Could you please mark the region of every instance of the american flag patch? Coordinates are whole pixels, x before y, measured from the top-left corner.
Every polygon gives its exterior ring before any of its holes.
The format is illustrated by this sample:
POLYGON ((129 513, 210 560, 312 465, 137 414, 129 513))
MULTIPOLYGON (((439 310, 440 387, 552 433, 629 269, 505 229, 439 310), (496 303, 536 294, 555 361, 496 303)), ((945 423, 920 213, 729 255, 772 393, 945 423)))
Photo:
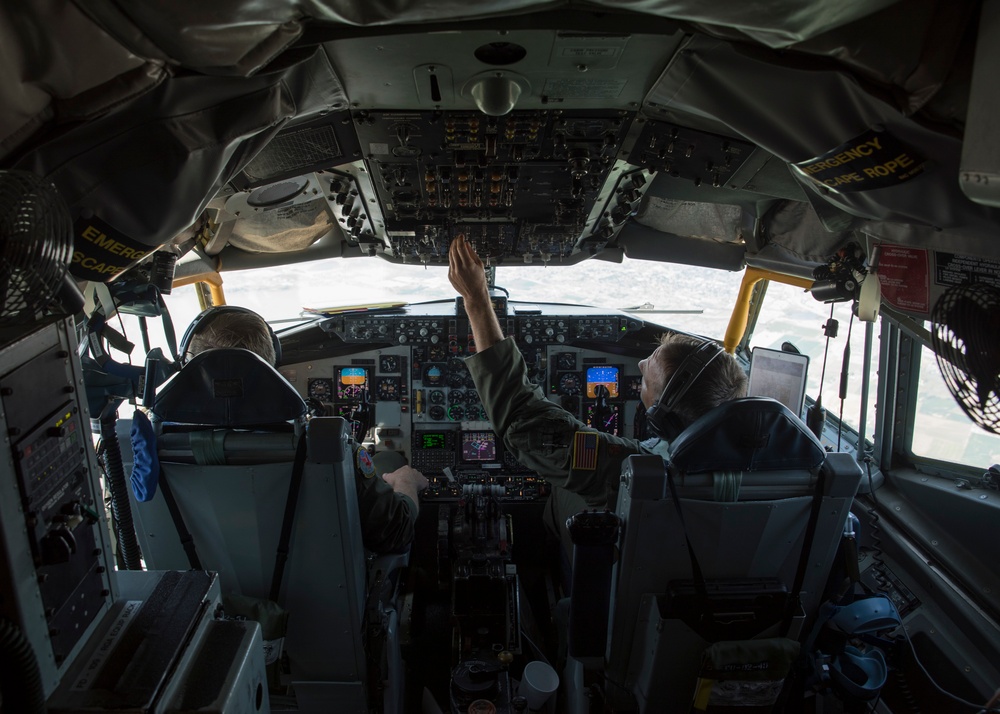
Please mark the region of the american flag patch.
POLYGON ((583 470, 596 470, 597 466, 598 450, 599 441, 597 432, 577 431, 574 437, 573 455, 572 468, 583 470))

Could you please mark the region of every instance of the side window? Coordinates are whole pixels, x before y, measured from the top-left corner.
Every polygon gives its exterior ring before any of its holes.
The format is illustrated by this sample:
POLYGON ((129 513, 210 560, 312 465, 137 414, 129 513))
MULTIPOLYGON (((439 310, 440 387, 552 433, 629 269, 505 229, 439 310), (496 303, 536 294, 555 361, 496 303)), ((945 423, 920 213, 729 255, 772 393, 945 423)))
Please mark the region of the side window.
MULTIPOLYGON (((838 322, 837 336, 830 338, 824 370, 824 352, 828 341, 823 326, 830 317, 831 305, 818 302, 809 294, 800 288, 780 283, 770 282, 753 330, 750 346, 779 349, 785 341, 790 342, 801 352, 809 356, 807 395, 815 400, 822 392, 822 402, 829 415, 837 416, 841 413, 840 389, 842 369, 849 334, 850 351, 847 374, 847 393, 843 403, 843 423, 857 430, 861 423, 860 410, 866 324, 855 318, 851 325, 851 303, 837 303, 833 305, 833 316, 838 322)), ((875 390, 878 348, 878 329, 875 325, 871 375, 871 388, 865 418, 867 426, 866 435, 871 440, 875 413, 875 390)))
POLYGON ((914 456, 962 464, 985 470, 993 464, 1000 463, 1000 436, 986 431, 974 423, 965 413, 950 393, 940 373, 933 350, 922 346, 911 451, 914 456))

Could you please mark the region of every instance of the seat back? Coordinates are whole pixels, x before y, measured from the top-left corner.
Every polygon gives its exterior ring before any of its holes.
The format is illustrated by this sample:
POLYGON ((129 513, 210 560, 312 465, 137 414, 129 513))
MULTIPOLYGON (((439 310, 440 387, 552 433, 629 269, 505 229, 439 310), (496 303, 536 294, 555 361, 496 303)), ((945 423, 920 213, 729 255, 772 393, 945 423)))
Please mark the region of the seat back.
MULTIPOLYGON (((848 454, 828 454, 806 426, 780 403, 766 398, 748 398, 726 403, 696 421, 673 442, 667 462, 658 456, 631 456, 625 463, 617 507, 624 533, 615 574, 606 664, 610 680, 626 685, 642 711, 683 711, 690 703, 702 653, 711 640, 676 616, 666 597, 668 590, 683 590, 679 583, 692 580, 692 568, 685 538, 685 529, 706 580, 729 595, 759 587, 761 595, 781 585, 791 593, 809 523, 815 490, 822 481, 821 501, 801 592, 801 609, 788 636, 797 637, 805 615, 816 614, 851 503, 861 478, 860 468, 848 454), (683 518, 682 524, 667 483, 668 470, 673 475, 683 518), (739 498, 731 500, 738 480, 739 498), (729 500, 715 500, 729 494, 729 500)), ((734 625, 732 632, 713 639, 785 636, 779 617, 777 623, 760 618, 758 630, 749 621, 734 625)))
POLYGON ((299 434, 307 439, 308 449, 291 528, 288 553, 277 601, 289 614, 284 642, 298 711, 367 711, 362 623, 366 592, 366 566, 355 485, 353 445, 348 424, 340 417, 315 418, 293 430, 284 420, 306 411, 299 395, 272 367, 244 350, 214 350, 195 356, 163 391, 153 412, 165 422, 176 422, 181 415, 199 426, 163 423, 159 437, 160 487, 152 500, 144 503, 132 501, 136 530, 148 569, 189 569, 190 563, 164 496, 164 481, 174 497, 183 527, 190 532, 202 568, 218 572, 224 595, 240 595, 258 599, 269 599, 299 434), (242 428, 276 421, 270 410, 257 403, 261 397, 277 408, 279 423, 270 429, 242 428))

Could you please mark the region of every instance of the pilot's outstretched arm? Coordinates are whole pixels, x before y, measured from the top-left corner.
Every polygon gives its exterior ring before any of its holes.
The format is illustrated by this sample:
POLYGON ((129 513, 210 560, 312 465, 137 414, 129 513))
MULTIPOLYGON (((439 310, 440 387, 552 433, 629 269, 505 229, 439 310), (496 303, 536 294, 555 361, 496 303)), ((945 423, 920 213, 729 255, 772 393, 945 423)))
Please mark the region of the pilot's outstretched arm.
POLYGON ((529 381, 523 357, 512 338, 505 338, 489 298, 483 264, 471 246, 460 236, 454 240, 450 248, 449 280, 464 299, 477 350, 466 362, 491 424, 520 462, 554 484, 580 494, 592 506, 603 506, 616 495, 623 460, 628 455, 647 451, 637 441, 600 433, 595 463, 588 463, 586 468, 573 468, 576 432, 595 431, 557 405, 547 400, 541 390, 529 381))

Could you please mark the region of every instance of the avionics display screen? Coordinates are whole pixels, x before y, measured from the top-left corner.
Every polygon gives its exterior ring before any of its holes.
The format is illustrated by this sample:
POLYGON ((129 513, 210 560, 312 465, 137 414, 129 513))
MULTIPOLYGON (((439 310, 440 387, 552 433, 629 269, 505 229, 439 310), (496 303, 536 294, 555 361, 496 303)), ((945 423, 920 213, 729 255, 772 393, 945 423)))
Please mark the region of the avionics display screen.
POLYGON ((490 431, 467 431, 462 433, 462 461, 469 462, 482 462, 495 461, 497 457, 496 434, 490 431))
POLYGON ((419 432, 419 440, 417 444, 418 448, 422 450, 435 449, 442 449, 446 448, 446 437, 444 433, 440 432, 419 432))
POLYGON ((342 367, 337 369, 337 396, 338 400, 347 400, 351 401, 356 400, 367 387, 367 370, 363 367, 342 367))
POLYGON ((587 397, 592 399, 597 397, 596 391, 596 387, 600 385, 606 387, 609 393, 607 397, 616 398, 619 396, 619 371, 618 367, 605 365, 588 367, 586 371, 586 390, 587 397))

